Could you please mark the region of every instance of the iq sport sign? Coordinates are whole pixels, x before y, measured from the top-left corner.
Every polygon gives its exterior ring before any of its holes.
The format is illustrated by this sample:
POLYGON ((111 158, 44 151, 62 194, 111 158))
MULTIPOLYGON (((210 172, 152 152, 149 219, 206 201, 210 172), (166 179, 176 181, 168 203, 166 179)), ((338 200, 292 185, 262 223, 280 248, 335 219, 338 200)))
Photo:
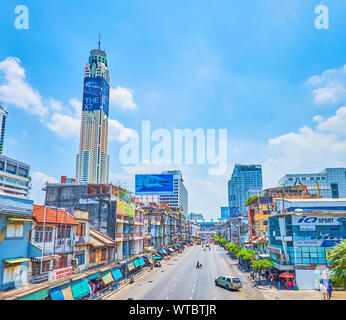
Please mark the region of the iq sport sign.
POLYGON ((299 226, 301 232, 304 231, 308 233, 304 236, 295 236, 295 240, 294 242, 296 246, 305 246, 328 247, 333 247, 341 242, 346 236, 342 229, 344 225, 346 225, 346 217, 328 216, 322 216, 318 217, 314 216, 292 216, 292 226, 299 226))
POLYGON ((172 174, 142 174, 135 176, 135 191, 136 195, 172 195, 174 191, 173 187, 173 183, 174 179, 172 174))

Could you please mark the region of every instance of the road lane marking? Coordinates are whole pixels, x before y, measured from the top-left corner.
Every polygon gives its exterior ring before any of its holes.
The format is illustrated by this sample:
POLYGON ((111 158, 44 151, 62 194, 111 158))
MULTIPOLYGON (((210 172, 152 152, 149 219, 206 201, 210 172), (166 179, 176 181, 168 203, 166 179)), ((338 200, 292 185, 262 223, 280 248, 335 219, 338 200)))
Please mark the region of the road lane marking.
POLYGON ((238 292, 241 299, 242 300, 244 300, 239 290, 238 292))

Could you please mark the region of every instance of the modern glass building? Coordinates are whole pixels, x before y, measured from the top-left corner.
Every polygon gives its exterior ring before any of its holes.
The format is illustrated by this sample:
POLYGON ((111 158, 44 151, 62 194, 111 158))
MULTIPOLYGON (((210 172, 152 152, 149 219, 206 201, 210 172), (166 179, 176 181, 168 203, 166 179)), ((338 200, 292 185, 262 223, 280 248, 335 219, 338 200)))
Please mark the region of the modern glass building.
POLYGON ((231 178, 228 182, 228 198, 230 210, 231 214, 237 214, 247 216, 247 211, 245 206, 245 202, 247 199, 247 191, 253 187, 258 188, 262 188, 262 169, 261 165, 244 165, 236 164, 232 174, 231 178))
POLYGON ((181 208, 186 216, 187 214, 188 216, 188 192, 183 182, 182 174, 181 171, 177 170, 172 170, 174 171, 165 171, 161 173, 164 174, 173 174, 174 184, 174 193, 172 196, 160 195, 160 202, 164 202, 169 204, 168 205, 171 207, 177 208, 181 208))
POLYGON ((346 198, 346 168, 327 168, 319 173, 295 174, 288 174, 283 177, 279 182, 279 186, 290 186, 303 185, 307 187, 309 193, 315 195, 319 195, 324 198, 346 198))
POLYGON ((79 183, 101 183, 108 184, 109 176, 109 156, 107 152, 108 144, 108 128, 109 106, 110 75, 105 51, 100 50, 100 41, 98 49, 91 50, 89 60, 84 69, 83 103, 81 116, 80 149, 76 161, 76 181, 79 183))

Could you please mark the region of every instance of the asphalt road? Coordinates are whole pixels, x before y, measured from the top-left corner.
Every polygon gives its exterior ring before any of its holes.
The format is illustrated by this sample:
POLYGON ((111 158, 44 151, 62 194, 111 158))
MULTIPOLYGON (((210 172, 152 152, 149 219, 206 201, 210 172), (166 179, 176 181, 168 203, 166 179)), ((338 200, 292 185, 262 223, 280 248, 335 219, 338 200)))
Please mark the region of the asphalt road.
POLYGON ((156 268, 142 276, 133 283, 119 290, 106 298, 108 300, 214 300, 264 300, 262 293, 252 286, 248 279, 239 274, 223 249, 217 246, 211 245, 211 250, 203 251, 202 246, 187 247, 183 253, 172 258, 160 268, 156 268), (240 278, 244 287, 238 291, 229 291, 223 288, 214 286, 214 279, 222 275, 226 275, 240 278), (199 270, 195 268, 196 264, 199 259, 203 267, 199 270))

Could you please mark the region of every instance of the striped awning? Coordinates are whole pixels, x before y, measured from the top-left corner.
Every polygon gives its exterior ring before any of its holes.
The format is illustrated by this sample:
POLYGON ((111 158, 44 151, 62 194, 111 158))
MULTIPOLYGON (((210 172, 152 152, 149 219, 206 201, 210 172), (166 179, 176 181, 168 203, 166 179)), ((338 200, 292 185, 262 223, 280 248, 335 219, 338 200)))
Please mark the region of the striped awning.
POLYGON ((19 264, 30 260, 27 258, 15 258, 13 259, 8 259, 4 260, 4 263, 7 264, 19 264))
POLYGON ((109 271, 104 272, 102 276, 102 279, 103 281, 106 285, 112 282, 114 282, 113 275, 112 277, 112 273, 109 269, 109 271))

